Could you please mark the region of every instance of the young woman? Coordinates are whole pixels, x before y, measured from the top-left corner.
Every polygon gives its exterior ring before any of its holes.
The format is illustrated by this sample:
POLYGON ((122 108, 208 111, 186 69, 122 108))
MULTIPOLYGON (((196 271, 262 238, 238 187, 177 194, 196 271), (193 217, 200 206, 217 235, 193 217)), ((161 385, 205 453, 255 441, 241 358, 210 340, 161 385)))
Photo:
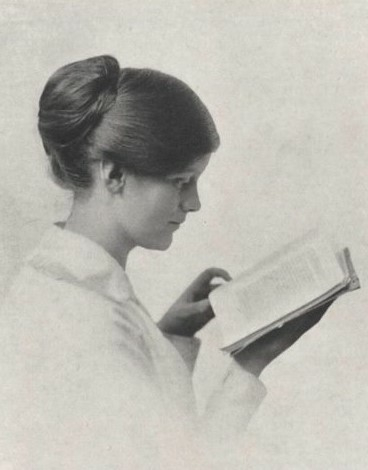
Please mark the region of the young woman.
POLYGON ((198 349, 198 341, 193 335, 214 316, 207 298, 215 277, 230 278, 227 272, 213 267, 200 275, 156 325, 135 295, 125 271, 128 254, 135 246, 165 251, 189 213, 200 209, 197 183, 219 145, 219 136, 207 108, 188 86, 174 77, 148 69, 120 69, 118 62, 110 56, 99 56, 66 65, 51 76, 40 98, 39 130, 55 181, 75 194, 69 219, 50 228, 36 249, 28 258, 9 292, 0 318, 1 364, 0 406, 0 468, 18 470, 65 470, 213 468, 234 468, 228 451, 243 433, 249 420, 265 394, 265 388, 258 378, 263 369, 321 318, 325 311, 317 311, 306 319, 297 320, 263 338, 237 356, 209 400, 205 413, 197 416, 191 385, 191 372, 198 349))

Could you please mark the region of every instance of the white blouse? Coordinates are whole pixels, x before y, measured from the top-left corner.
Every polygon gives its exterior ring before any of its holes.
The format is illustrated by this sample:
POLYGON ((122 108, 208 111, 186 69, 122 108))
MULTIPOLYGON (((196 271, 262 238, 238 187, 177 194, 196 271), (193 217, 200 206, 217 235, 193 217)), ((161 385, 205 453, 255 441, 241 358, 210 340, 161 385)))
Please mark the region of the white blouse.
POLYGON ((209 400, 206 410, 200 417, 196 411, 191 379, 191 372, 199 341, 176 337, 169 339, 162 334, 136 297, 124 270, 103 248, 86 238, 54 225, 45 235, 37 249, 29 256, 10 290, 0 315, 0 470, 121 470, 233 468, 231 457, 235 443, 242 439, 246 426, 265 394, 265 388, 257 378, 243 370, 234 362, 209 400))

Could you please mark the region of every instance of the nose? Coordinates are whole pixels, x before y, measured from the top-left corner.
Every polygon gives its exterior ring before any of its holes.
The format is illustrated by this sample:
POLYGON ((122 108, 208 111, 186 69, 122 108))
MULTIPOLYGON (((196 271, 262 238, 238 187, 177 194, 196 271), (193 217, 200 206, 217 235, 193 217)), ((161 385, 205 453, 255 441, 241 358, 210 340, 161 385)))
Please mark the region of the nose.
POLYGON ((197 185, 192 185, 188 190, 184 192, 182 196, 183 196, 181 204, 182 210, 185 212, 195 212, 200 210, 201 206, 200 198, 199 197, 197 185))

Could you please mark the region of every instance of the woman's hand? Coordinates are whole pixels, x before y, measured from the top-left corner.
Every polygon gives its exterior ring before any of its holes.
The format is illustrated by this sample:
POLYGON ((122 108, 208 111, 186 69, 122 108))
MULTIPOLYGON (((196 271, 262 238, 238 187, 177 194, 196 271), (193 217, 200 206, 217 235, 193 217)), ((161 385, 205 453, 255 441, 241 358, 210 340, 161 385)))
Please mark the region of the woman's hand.
POLYGON ((314 310, 288 322, 280 328, 276 328, 252 343, 239 353, 233 357, 244 369, 258 377, 264 369, 277 357, 289 348, 303 335, 311 328, 318 323, 333 302, 332 301, 314 310))
POLYGON ((226 281, 231 279, 230 275, 225 270, 218 268, 209 268, 200 274, 171 307, 168 311, 158 323, 158 326, 163 333, 191 337, 211 320, 215 316, 208 299, 209 293, 220 284, 212 282, 216 278, 220 278, 226 281))

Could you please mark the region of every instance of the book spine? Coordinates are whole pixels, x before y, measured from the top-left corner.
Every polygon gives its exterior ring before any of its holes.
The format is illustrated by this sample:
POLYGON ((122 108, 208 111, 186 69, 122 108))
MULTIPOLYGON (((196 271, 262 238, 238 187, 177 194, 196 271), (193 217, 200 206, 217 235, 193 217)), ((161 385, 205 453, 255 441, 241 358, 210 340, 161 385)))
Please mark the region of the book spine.
POLYGON ((349 284, 348 289, 351 290, 355 290, 360 288, 361 286, 360 281, 357 275, 351 258, 351 254, 349 248, 345 247, 343 251, 345 261, 347 269, 348 269, 349 277, 349 284))

